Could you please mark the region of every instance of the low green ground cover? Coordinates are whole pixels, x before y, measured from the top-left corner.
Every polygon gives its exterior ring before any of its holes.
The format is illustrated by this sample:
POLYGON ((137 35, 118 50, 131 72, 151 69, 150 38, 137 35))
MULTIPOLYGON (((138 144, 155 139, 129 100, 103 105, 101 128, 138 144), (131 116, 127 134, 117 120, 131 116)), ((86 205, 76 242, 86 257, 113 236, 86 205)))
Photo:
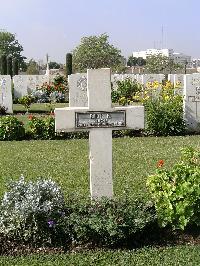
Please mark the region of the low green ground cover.
MULTIPOLYGON (((47 113, 51 111, 52 108, 60 108, 68 106, 68 104, 66 103, 57 103, 53 104, 47 103, 33 103, 30 108, 29 111, 31 113, 36 113, 47 112, 47 113)), ((21 104, 13 104, 13 112, 16 113, 22 113, 26 112, 26 108, 21 104)))
POLYGON ((144 265, 155 266, 159 266, 163 265, 168 266, 173 266, 177 265, 184 266, 200 266, 200 246, 177 246, 179 247, 155 248, 146 248, 134 251, 123 251, 119 250, 115 251, 110 251, 102 250, 96 251, 76 252, 67 254, 59 255, 31 255, 24 257, 0 257, 0 264, 4 266, 26 266, 30 265, 35 266, 42 265, 47 266, 51 265, 52 266, 87 266, 91 265, 100 266, 111 266, 115 265, 124 266, 140 266, 144 265))

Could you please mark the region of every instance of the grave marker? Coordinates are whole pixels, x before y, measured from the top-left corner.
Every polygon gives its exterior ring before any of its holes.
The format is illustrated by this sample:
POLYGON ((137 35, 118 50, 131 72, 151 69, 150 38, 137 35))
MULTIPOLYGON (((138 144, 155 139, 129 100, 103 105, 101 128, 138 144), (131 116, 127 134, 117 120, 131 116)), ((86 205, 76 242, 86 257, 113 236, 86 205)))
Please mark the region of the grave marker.
POLYGON ((121 129, 139 129, 144 128, 144 106, 138 106, 118 107, 112 108, 111 103, 111 80, 110 69, 103 69, 93 70, 92 69, 87 71, 87 79, 88 107, 75 107, 57 108, 55 109, 56 129, 57 132, 86 130, 90 132, 89 136, 90 162, 90 186, 91 198, 96 199, 103 197, 113 197, 112 170, 112 130, 121 129))
POLYGON ((0 75, 0 105, 5 107, 7 113, 13 113, 13 103, 12 99, 11 84, 11 79, 10 75, 0 75))
POLYGON ((88 106, 87 87, 87 74, 85 73, 78 74, 80 73, 76 74, 72 74, 68 76, 69 94, 69 107, 84 107, 88 106))
POLYGON ((200 74, 188 74, 184 76, 184 102, 183 106, 184 112, 184 120, 185 120, 188 131, 196 132, 200 132, 200 74))

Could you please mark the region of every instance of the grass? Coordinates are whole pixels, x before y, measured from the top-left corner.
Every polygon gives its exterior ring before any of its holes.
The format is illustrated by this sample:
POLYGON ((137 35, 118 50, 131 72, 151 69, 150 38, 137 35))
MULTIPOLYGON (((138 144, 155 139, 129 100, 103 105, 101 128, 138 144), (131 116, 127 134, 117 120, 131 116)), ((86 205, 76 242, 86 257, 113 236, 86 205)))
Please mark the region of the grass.
MULTIPOLYGON (((66 103, 58 103, 54 104, 46 103, 32 103, 29 112, 32 113, 33 113, 50 112, 53 107, 53 109, 56 108, 60 108, 68 106, 68 104, 66 103)), ((26 112, 26 110, 24 106, 20 104, 13 104, 13 112, 16 113, 22 113, 26 112)))
POLYGON ((161 265, 170 266, 180 265, 183 266, 200 266, 200 257, 199 246, 177 246, 179 247, 157 248, 147 248, 136 251, 106 251, 102 250, 94 252, 90 251, 86 252, 80 252, 72 254, 56 255, 35 255, 24 257, 0 257, 0 264, 4 266, 10 265, 11 266, 34 266, 39 265, 50 266, 88 266, 92 265, 99 266, 111 266, 115 265, 124 266, 163 266, 161 265))
MULTIPOLYGON (((25 141, 0 142, 0 195, 5 191, 5 182, 12 178, 17 179, 22 174, 29 179, 35 179, 38 177, 47 178, 51 178, 57 181, 62 187, 66 194, 71 193, 79 195, 81 197, 89 197, 89 162, 88 158, 89 150, 89 141, 85 139, 79 139, 81 140, 25 141)), ((113 139, 113 179, 115 196, 120 197, 125 193, 131 197, 136 197, 141 196, 148 199, 149 196, 145 186, 146 176, 155 172, 157 160, 164 159, 166 167, 170 167, 179 157, 180 153, 180 148, 187 146, 200 146, 200 140, 199 136, 187 136, 185 137, 149 137, 131 138, 113 139)))
MULTIPOLYGON (((0 142, 0 195, 2 195, 6 189, 6 183, 11 179, 18 179, 22 173, 27 179, 35 180, 38 177, 47 178, 51 178, 56 181, 63 189, 66 196, 72 194, 83 200, 89 197, 89 163, 88 159, 89 149, 89 145, 88 140, 78 140, 40 141, 24 141, 0 142)), ((187 146, 200 147, 200 140, 199 136, 186 136, 184 137, 149 137, 113 139, 113 172, 114 192, 117 197, 121 197, 125 194, 132 198, 142 197, 147 200, 151 199, 145 185, 147 176, 155 172, 157 160, 164 159, 166 167, 169 167, 180 158, 180 149, 187 146)), ((73 253, 58 255, 32 255, 24 257, 0 257, 0 265, 66 265, 193 265, 200 265, 200 250, 199 246, 191 246, 182 246, 159 248, 147 248, 134 251, 109 251, 104 250, 73 253)))

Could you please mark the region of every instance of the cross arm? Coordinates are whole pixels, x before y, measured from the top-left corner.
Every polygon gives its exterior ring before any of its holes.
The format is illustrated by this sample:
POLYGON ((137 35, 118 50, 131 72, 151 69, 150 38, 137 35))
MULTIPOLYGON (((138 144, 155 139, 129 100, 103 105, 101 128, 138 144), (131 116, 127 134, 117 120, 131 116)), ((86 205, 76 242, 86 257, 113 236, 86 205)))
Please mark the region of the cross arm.
POLYGON ((70 132, 75 131, 75 113, 78 112, 85 112, 89 110, 88 107, 79 107, 81 108, 75 107, 68 107, 64 108, 55 108, 55 128, 56 132, 70 132))

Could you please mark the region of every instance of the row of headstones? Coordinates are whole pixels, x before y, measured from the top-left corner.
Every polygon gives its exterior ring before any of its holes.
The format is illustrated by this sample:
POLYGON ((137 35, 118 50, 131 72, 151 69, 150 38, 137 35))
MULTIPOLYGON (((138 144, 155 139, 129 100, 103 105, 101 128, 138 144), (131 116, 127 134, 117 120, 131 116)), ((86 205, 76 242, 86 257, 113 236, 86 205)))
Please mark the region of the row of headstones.
MULTIPOLYGON (((179 74, 169 75, 168 80, 178 85, 179 92, 184 96, 184 115, 188 130, 200 132, 200 125, 199 127, 200 120, 200 74, 196 73, 197 74, 177 75, 179 74)), ((87 76, 84 72, 80 74, 74 74, 70 75, 68 79, 69 87, 69 105, 72 106, 88 107, 87 86, 87 76)), ((26 95, 30 92, 35 90, 45 82, 49 82, 54 78, 46 75, 18 75, 13 77, 14 86, 15 90, 14 91, 15 97, 19 98, 26 95)), ((11 78, 7 75, 3 76, 0 76, 0 105, 5 107, 8 113, 13 113, 12 107, 11 78)), ((140 84, 145 84, 149 82, 158 81, 160 84, 165 77, 163 74, 142 75, 138 75, 130 74, 124 75, 115 74, 111 76, 111 81, 113 84, 114 89, 118 81, 121 81, 127 78, 131 78, 133 80, 137 80, 140 84)))
MULTIPOLYGON (((55 75, 18 75, 13 77, 14 91, 14 97, 16 98, 20 98, 29 94, 32 92, 37 90, 37 88, 41 87, 42 84, 46 82, 48 83, 52 81, 55 76, 55 75)), ((127 78, 129 78, 133 80, 137 80, 140 84, 145 84, 149 82, 158 81, 160 84, 165 77, 163 74, 157 74, 151 75, 145 74, 147 75, 142 75, 136 74, 138 75, 130 74, 113 74, 115 75, 111 75, 111 80, 113 84, 113 88, 116 89, 117 87, 117 81, 122 81, 127 78)), ((81 76, 83 80, 85 76, 86 78, 86 74, 82 73, 84 74, 75 74, 76 78, 77 77, 81 76)))
MULTIPOLYGON (((41 87, 42 84, 46 82, 48 83, 52 81, 55 76, 53 75, 18 75, 13 77, 14 91, 14 97, 16 98, 20 98, 29 94, 32 92, 37 90, 37 88, 41 87)), ((117 81, 121 81, 127 78, 129 78, 133 80, 137 80, 139 83, 144 84, 155 81, 155 80, 161 83, 164 78, 165 78, 163 74, 146 75, 142 75, 136 74, 138 75, 130 74, 115 74, 111 76, 111 80, 113 84, 113 88, 116 89, 117 87, 117 81)), ((174 77, 174 81, 171 74, 170 76, 169 78, 172 82, 177 80, 181 80, 181 85, 183 82, 183 74, 181 78, 180 75, 173 75, 174 77)), ((76 80, 80 75, 84 84, 84 79, 87 75, 83 73, 84 74, 75 74, 76 80)), ((85 89, 81 87, 81 89, 83 89, 84 90, 85 89)), ((79 85, 82 86, 82 84, 79 85)))

